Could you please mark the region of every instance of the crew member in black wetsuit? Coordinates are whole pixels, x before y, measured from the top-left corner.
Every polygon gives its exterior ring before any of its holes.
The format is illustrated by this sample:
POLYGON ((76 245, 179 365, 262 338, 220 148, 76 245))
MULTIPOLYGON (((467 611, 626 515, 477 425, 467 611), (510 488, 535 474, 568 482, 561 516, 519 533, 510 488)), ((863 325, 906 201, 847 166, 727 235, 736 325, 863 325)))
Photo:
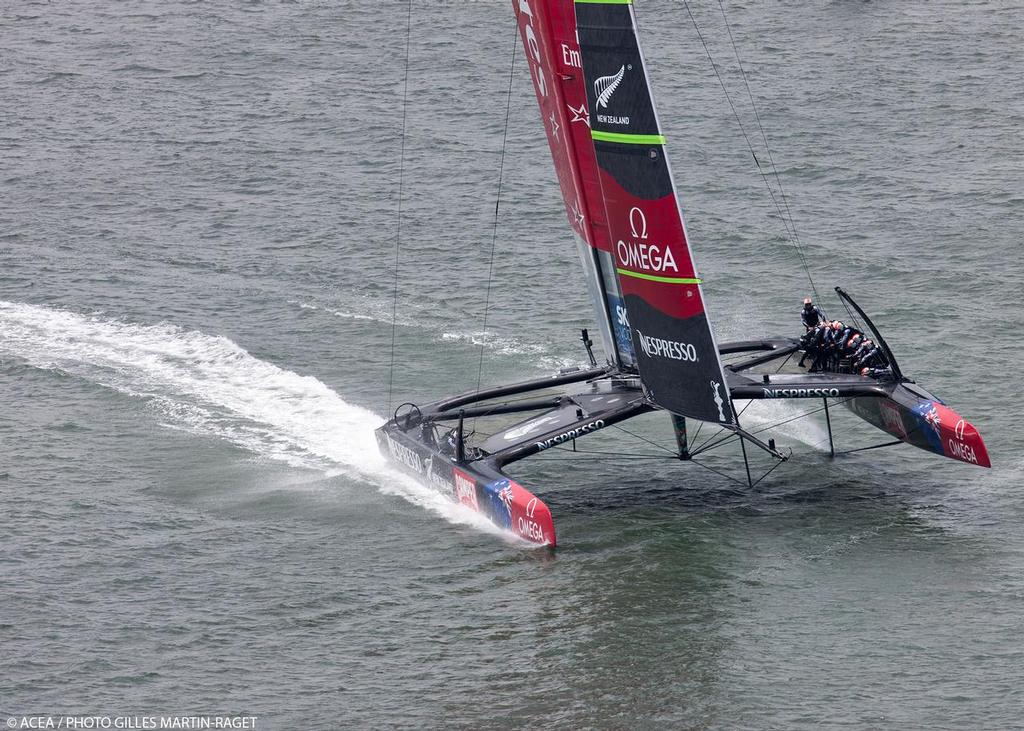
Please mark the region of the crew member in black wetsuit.
POLYGON ((858 360, 868 352, 876 347, 873 341, 869 338, 864 338, 861 342, 858 347, 853 353, 851 357, 855 365, 858 360))
POLYGON ((825 342, 825 339, 830 331, 830 324, 823 322, 818 324, 815 328, 806 332, 801 338, 800 343, 804 350, 804 354, 799 363, 800 367, 804 365, 804 360, 810 357, 812 364, 817 361, 825 342))
POLYGON ((805 297, 803 301, 803 308, 801 312, 801 321, 806 331, 812 330, 820 324, 825 322, 825 316, 821 308, 814 305, 810 297, 805 297))
POLYGON ((856 331, 847 341, 844 346, 844 357, 852 357, 853 353, 855 353, 862 343, 864 339, 863 333, 856 331))
POLYGON ((891 368, 887 367, 866 367, 861 370, 860 375, 874 377, 887 376, 891 376, 891 368))
POLYGON ((820 370, 820 366, 829 339, 832 331, 832 324, 826 321, 822 321, 817 327, 805 334, 802 342, 804 346, 805 354, 799 363, 802 365, 805 358, 810 357, 812 363, 810 371, 815 372, 820 370))
POLYGON ((853 372, 852 366, 854 354, 855 354, 864 340, 864 335, 860 331, 854 330, 853 334, 846 340, 841 349, 839 355, 840 361, 847 360, 850 368, 850 372, 853 372))
POLYGON ((827 340, 831 331, 831 324, 826 321, 822 321, 812 330, 807 332, 801 339, 801 343, 804 347, 804 355, 799 364, 803 365, 805 359, 810 357, 811 361, 810 372, 816 372, 826 346, 827 340))
POLYGON ((860 331, 854 327, 844 325, 837 336, 835 336, 835 347, 833 348, 832 357, 831 369, 839 372, 842 359, 850 355, 849 346, 850 340, 855 336, 860 334, 860 331))
POLYGON ((809 329, 801 336, 799 341, 803 354, 798 364, 802 368, 806 360, 809 356, 813 361, 822 336, 824 332, 824 327, 820 324, 813 329, 809 329))
POLYGON ((873 345, 861 355, 854 363, 854 371, 859 372, 863 375, 877 375, 876 371, 880 371, 888 367, 888 363, 884 354, 877 345, 873 345))
POLYGON ((805 329, 805 333, 801 340, 805 352, 798 365, 802 367, 808 355, 813 355, 813 350, 817 348, 816 340, 820 342, 820 334, 818 330, 827 322, 822 309, 814 305, 810 297, 805 297, 803 301, 803 307, 801 311, 801 321, 805 329))
POLYGON ((812 367, 812 371, 819 370, 832 370, 834 362, 836 361, 836 353, 842 342, 842 334, 846 328, 843 322, 834 320, 827 324, 818 358, 812 367))

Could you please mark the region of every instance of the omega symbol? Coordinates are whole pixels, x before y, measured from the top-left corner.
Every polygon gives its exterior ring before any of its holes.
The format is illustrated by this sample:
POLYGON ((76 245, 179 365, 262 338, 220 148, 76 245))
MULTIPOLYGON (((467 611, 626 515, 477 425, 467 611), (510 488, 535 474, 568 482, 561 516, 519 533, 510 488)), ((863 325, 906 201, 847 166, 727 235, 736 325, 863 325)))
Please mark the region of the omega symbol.
POLYGON ((647 231, 647 220, 643 211, 639 207, 634 207, 630 210, 629 217, 631 231, 634 238, 638 238, 646 240, 648 236, 647 231))
POLYGON ((964 419, 960 419, 957 423, 955 429, 956 438, 962 441, 964 439, 964 435, 966 424, 964 419))

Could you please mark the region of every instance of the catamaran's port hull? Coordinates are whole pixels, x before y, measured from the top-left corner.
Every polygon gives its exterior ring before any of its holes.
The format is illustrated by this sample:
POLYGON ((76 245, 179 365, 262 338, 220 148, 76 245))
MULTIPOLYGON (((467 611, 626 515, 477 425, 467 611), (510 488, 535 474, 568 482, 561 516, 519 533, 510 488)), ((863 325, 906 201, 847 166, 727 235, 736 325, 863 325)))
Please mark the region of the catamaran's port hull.
MULTIPOLYGON (((440 443, 435 426, 450 426, 457 420, 499 414, 545 411, 566 412, 573 404, 565 403, 559 394, 537 399, 518 399, 511 403, 480 406, 482 402, 536 392, 547 392, 607 376, 611 369, 606 367, 587 370, 574 369, 546 378, 461 394, 421 407, 406 404, 407 412, 394 417, 375 431, 381 453, 398 468, 456 502, 480 513, 496 525, 529 542, 553 547, 556 543, 556 535, 551 513, 546 504, 501 471, 502 466, 536 452, 529 445, 535 441, 534 430, 524 431, 504 449, 480 457, 459 459, 446 438, 440 443)), ((551 421, 564 422, 563 413, 561 418, 551 421)))
POLYGON ((482 514, 494 524, 529 542, 551 546, 556 545, 556 536, 551 513, 546 504, 523 487, 484 462, 456 464, 450 456, 429 448, 426 444, 413 438, 392 420, 376 431, 378 445, 383 455, 401 470, 456 502, 482 514))
POLYGON ((550 546, 556 545, 556 535, 550 510, 543 501, 503 473, 506 465, 559 446, 656 408, 645 399, 634 376, 624 376, 608 366, 586 370, 571 369, 551 377, 467 393, 420 407, 404 404, 392 419, 375 431, 380 450, 395 466, 452 499, 480 513, 498 526, 527 541, 550 546), (462 420, 487 419, 499 417, 496 431, 475 445, 459 445, 462 420), (520 420, 502 424, 510 414, 520 414, 520 420), (523 397, 531 393, 539 397, 523 397))

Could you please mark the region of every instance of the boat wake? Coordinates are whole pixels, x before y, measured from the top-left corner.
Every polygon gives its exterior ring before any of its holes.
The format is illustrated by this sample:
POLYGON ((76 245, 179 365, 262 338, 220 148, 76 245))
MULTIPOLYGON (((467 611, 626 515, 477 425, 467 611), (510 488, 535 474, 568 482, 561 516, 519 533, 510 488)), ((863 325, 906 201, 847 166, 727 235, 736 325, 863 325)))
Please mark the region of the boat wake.
POLYGON ((330 476, 344 474, 370 484, 383 493, 398 495, 453 522, 504 535, 492 522, 389 467, 379 453, 372 431, 385 420, 371 411, 349 403, 324 383, 255 358, 229 339, 192 331, 171 324, 137 325, 99 314, 87 315, 49 307, 0 301, 0 358, 20 360, 33 367, 65 373, 142 400, 164 427, 225 440, 255 455, 330 476))

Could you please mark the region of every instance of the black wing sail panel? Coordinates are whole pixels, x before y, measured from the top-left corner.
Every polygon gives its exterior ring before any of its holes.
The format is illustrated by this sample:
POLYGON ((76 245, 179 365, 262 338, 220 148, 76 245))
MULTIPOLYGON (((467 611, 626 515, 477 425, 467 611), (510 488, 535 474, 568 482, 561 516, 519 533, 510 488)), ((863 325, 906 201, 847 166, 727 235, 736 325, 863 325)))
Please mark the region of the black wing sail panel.
POLYGON ((591 133, 596 153, 609 233, 641 379, 655 403, 675 413, 709 422, 732 423, 736 422, 716 343, 705 310, 699 279, 690 249, 638 40, 632 6, 630 0, 576 0, 576 21, 591 118, 591 133))

